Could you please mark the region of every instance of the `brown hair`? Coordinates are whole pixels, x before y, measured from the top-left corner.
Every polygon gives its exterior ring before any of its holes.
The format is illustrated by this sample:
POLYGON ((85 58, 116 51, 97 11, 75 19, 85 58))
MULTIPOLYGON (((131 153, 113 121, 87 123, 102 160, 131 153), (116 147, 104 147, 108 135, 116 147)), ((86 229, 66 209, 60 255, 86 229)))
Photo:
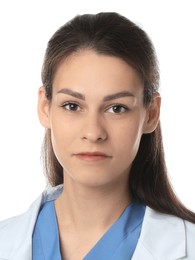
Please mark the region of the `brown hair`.
MULTIPOLYGON (((48 100, 52 100, 52 84, 55 73, 60 63, 66 58, 76 52, 83 49, 92 49, 97 53, 119 57, 136 69, 144 83, 144 102, 145 106, 150 104, 153 94, 159 89, 159 79, 158 64, 152 42, 147 35, 142 29, 126 18, 116 13, 100 13, 95 15, 87 14, 77 16, 59 29, 52 37, 48 43, 42 70, 42 81, 46 91, 46 96, 48 100)), ((170 184, 165 163, 160 123, 153 133, 143 135, 141 140, 139 149, 131 168, 129 179, 129 188, 131 195, 152 208, 160 212, 174 215, 195 223, 195 214, 183 206, 176 196, 170 184)), ((43 146, 43 155, 44 167, 49 183, 53 186, 63 183, 63 169, 55 155, 52 147, 50 130, 46 130, 43 146)))

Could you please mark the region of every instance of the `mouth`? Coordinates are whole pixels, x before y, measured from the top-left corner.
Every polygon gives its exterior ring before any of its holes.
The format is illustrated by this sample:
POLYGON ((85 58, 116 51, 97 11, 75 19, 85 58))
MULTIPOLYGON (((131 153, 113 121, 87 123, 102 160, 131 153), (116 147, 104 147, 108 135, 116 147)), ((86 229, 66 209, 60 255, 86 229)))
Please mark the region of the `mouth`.
POLYGON ((75 154, 76 157, 81 160, 88 161, 100 161, 111 158, 111 156, 107 155, 107 154, 99 152, 81 152, 83 153, 79 153, 75 154))

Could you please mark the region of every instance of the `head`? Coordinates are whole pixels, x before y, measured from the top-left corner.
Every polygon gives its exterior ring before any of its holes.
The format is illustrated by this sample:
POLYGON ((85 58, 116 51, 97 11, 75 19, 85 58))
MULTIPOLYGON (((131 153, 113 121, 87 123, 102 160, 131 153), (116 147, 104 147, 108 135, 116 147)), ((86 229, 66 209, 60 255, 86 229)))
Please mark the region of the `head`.
MULTIPOLYGON (((129 68, 128 73, 132 73, 136 78, 135 80, 141 89, 140 100, 142 103, 144 111, 148 111, 148 121, 140 131, 139 136, 135 136, 138 140, 135 151, 131 159, 132 161, 130 169, 130 193, 136 197, 144 179, 152 178, 155 176, 147 176, 147 171, 149 172, 154 165, 158 163, 159 157, 163 158, 161 141, 160 128, 158 123, 160 100, 158 92, 159 84, 159 77, 157 61, 153 45, 145 32, 132 22, 116 13, 100 13, 96 15, 86 15, 78 16, 63 26, 53 35, 48 44, 42 71, 42 78, 43 86, 41 91, 44 95, 47 102, 52 103, 54 92, 54 86, 59 76, 59 71, 65 75, 68 70, 68 64, 78 58, 81 60, 83 54, 91 55, 90 58, 99 61, 104 58, 103 63, 113 68, 113 75, 119 71, 117 63, 121 63, 122 68, 126 66, 129 68), (67 65, 67 70, 62 71, 63 64, 67 65)), ((50 127, 46 128, 43 150, 46 174, 51 185, 54 186, 63 183, 63 168, 56 156, 50 127)), ((134 129, 134 132, 139 132, 139 129, 134 129)), ((82 62, 79 66, 83 66, 82 62)), ((45 121, 42 117, 41 121, 45 121)))
MULTIPOLYGON (((76 116, 75 111, 83 111, 92 112, 96 111, 96 116, 91 116, 92 124, 88 119, 86 129, 94 129, 92 125, 96 125, 95 131, 84 132, 82 136, 82 140, 99 141, 99 144, 103 144, 107 137, 107 130, 114 138, 115 147, 119 145, 120 149, 124 150, 120 143, 117 144, 116 139, 122 138, 125 149, 131 147, 131 156, 130 160, 126 154, 119 154, 118 157, 125 157, 125 164, 129 160, 130 164, 128 173, 127 186, 132 197, 138 199, 152 208, 161 212, 171 214, 195 223, 195 214, 184 207, 175 194, 170 184, 168 177, 165 163, 159 118, 160 102, 160 97, 158 93, 159 83, 159 77, 158 66, 154 48, 149 38, 145 32, 131 21, 116 13, 101 13, 94 15, 85 15, 77 16, 72 20, 63 26, 53 35, 48 44, 42 70, 42 77, 43 87, 40 88, 39 95, 39 113, 40 121, 46 129, 43 147, 43 159, 45 172, 50 185, 55 186, 63 183, 63 168, 56 156, 55 147, 52 138, 51 120, 49 123, 47 118, 56 118, 49 115, 54 111, 53 106, 54 95, 58 86, 57 82, 62 82, 66 75, 75 81, 74 72, 78 77, 80 72, 82 77, 88 78, 87 71, 89 68, 94 74, 94 68, 87 59, 92 58, 98 69, 98 73, 104 76, 108 83, 104 89, 104 84, 92 91, 84 87, 84 92, 87 100, 83 108, 74 104, 63 104, 67 116, 70 109, 74 111, 72 115, 76 116), (112 105, 108 107, 99 102, 100 98, 106 99, 110 99, 110 95, 103 96, 108 89, 112 89, 112 85, 117 88, 120 86, 117 84, 118 78, 120 82, 129 82, 135 99, 129 98, 134 109, 137 104, 141 104, 134 111, 143 112, 143 117, 135 116, 128 117, 135 123, 128 124, 125 118, 128 113, 122 113, 127 111, 125 106, 117 105, 112 105), (120 120, 121 131, 108 131, 110 127, 119 119, 116 113, 122 115, 120 120), (106 128, 98 127, 98 123, 105 125, 106 117, 109 123, 106 128), (102 111, 103 107, 103 117, 97 117, 97 111, 102 111), (105 66, 107 67, 111 77, 106 73, 105 66), (78 74, 73 71, 70 74, 71 68, 75 69, 78 74), (129 137, 129 133, 136 138, 133 139, 129 137), (80 68, 84 69, 85 74, 82 74, 80 68), (94 92, 98 94, 94 100, 94 92), (95 100, 92 106, 91 102, 95 100), (145 118, 143 121, 139 118, 145 118), (133 150, 131 146, 135 146, 133 150), (47 108, 45 112, 44 107, 47 108)), ((118 148, 109 150, 112 152, 118 152, 118 148)), ((90 80, 97 83, 100 77, 95 82, 93 76, 90 80)), ((123 159, 119 158, 120 166, 123 159)), ((97 155, 95 160, 101 159, 97 155)), ((84 157, 84 161, 90 159, 84 157)), ((79 93, 80 98, 83 93, 79 93)), ((111 93, 112 97, 116 93, 111 93)), ((81 123, 76 125, 80 127, 81 123)), ((78 93, 76 95, 78 99, 78 93)))

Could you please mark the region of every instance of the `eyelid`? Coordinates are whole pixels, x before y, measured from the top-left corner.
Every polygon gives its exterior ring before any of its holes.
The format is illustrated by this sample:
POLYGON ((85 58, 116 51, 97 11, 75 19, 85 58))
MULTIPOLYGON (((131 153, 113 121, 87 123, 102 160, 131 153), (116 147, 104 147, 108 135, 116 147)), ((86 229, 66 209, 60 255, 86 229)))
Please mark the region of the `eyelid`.
POLYGON ((125 111, 116 113, 114 114, 119 114, 124 113, 130 110, 131 109, 127 106, 123 104, 117 103, 110 105, 106 110, 107 113, 108 111, 108 110, 112 109, 114 107, 120 107, 124 109, 125 109, 125 111))
MULTIPOLYGON (((104 111, 109 113, 118 114, 123 114, 131 110, 128 106, 122 103, 123 104, 119 103, 114 103, 113 105, 113 103, 109 105, 105 109, 104 111), (119 107, 123 109, 125 111, 120 111, 118 112, 113 110, 113 112, 110 112, 109 110, 114 108, 115 107, 119 107)), ((68 100, 68 101, 63 102, 61 106, 64 110, 71 112, 78 112, 83 111, 83 107, 79 102, 75 101, 68 100), (66 106, 71 105, 71 104, 77 106, 77 109, 74 110, 74 108, 72 109, 67 109, 66 106)))
POLYGON ((82 110, 80 104, 76 103, 78 102, 72 101, 66 101, 68 102, 64 102, 61 107, 66 110, 71 112, 75 112, 80 111, 82 110), (65 106, 70 105, 72 104, 75 105, 79 107, 79 110, 76 110, 66 109, 65 106))

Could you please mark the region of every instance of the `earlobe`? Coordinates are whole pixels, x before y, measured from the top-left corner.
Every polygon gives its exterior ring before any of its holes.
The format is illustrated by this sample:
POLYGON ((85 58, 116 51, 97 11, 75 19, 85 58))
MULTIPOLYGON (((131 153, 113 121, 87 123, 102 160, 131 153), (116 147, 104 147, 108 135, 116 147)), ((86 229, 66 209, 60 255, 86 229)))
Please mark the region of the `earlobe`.
POLYGON ((38 93, 38 114, 39 120, 42 126, 46 128, 50 128, 49 117, 49 109, 50 103, 48 99, 46 97, 45 93, 45 89, 44 87, 40 87, 38 93))
POLYGON ((156 128, 159 122, 160 110, 161 102, 161 98, 159 93, 155 93, 153 96, 152 102, 151 103, 148 107, 147 110, 147 114, 146 119, 144 125, 143 133, 145 134, 153 132, 156 128))

